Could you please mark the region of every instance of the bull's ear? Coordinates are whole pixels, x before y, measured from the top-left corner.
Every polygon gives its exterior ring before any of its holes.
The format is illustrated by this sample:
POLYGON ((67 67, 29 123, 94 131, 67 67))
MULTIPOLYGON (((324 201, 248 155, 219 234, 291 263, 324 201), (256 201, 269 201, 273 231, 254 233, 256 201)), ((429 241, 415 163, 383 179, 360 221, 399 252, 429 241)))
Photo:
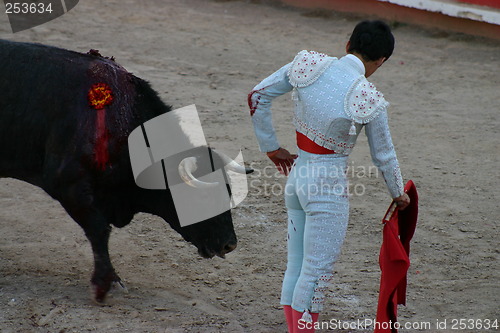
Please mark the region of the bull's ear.
POLYGON ((246 167, 245 168, 245 173, 248 174, 255 172, 254 171, 254 169, 246 167))

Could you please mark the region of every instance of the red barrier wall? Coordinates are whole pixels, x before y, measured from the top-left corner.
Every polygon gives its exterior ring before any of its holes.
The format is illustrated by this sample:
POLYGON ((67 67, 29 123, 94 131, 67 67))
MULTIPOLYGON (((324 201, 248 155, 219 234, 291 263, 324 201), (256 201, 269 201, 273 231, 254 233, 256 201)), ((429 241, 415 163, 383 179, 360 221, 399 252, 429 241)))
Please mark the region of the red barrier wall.
POLYGON ((500 9, 500 1, 498 0, 457 0, 460 2, 485 6, 489 7, 498 8, 500 9))
MULTIPOLYGON (((500 25, 491 24, 483 22, 468 19, 449 16, 439 13, 422 10, 401 6, 386 2, 382 2, 374 0, 310 0, 306 1, 302 0, 281 0, 281 2, 295 7, 317 9, 319 8, 344 12, 364 14, 370 17, 379 17, 388 20, 414 24, 418 25, 474 35, 500 40, 500 25)), ((497 3, 500 1, 490 0, 466 0, 469 1, 492 1, 497 3)))

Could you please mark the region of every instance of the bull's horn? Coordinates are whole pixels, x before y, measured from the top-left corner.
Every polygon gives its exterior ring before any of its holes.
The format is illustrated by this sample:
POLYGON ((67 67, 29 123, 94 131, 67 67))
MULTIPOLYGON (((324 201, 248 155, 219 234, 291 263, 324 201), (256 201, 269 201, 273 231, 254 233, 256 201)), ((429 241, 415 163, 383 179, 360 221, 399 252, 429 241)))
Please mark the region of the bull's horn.
POLYGON ((228 156, 218 151, 216 153, 219 155, 223 162, 226 167, 231 171, 242 174, 248 174, 253 172, 254 170, 250 168, 247 168, 241 165, 232 159, 228 156))
POLYGON ((219 182, 212 182, 212 183, 201 181, 194 177, 192 173, 197 169, 197 161, 196 157, 187 157, 182 160, 179 164, 178 168, 179 174, 183 181, 187 184, 195 188, 212 188, 218 186, 219 182))

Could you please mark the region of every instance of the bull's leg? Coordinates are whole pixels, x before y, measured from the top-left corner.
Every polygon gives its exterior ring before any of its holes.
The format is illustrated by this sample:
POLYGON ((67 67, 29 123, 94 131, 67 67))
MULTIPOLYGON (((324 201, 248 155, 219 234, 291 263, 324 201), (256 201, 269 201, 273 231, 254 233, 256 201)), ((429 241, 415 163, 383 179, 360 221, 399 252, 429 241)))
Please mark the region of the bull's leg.
POLYGON ((110 258, 108 248, 108 244, 111 228, 108 224, 103 228, 88 228, 88 230, 84 228, 86 235, 90 242, 93 251, 94 259, 94 271, 91 280, 93 295, 94 299, 98 302, 103 302, 107 293, 110 290, 112 283, 116 282, 123 286, 119 277, 114 270, 110 258))
POLYGON ((91 282, 93 297, 96 302, 103 302, 109 290, 114 282, 118 283, 123 286, 119 277, 115 272, 110 259, 108 247, 108 243, 111 231, 111 227, 106 220, 97 214, 92 214, 83 219, 77 217, 75 219, 84 230, 85 234, 91 245, 94 258, 94 271, 92 275, 91 282))
POLYGON ((119 277, 115 272, 110 259, 108 248, 108 243, 111 230, 111 226, 101 213, 97 210, 93 204, 93 197, 90 192, 86 183, 80 183, 73 186, 68 187, 64 194, 65 200, 60 200, 63 206, 71 216, 83 229, 91 245, 94 257, 94 271, 91 280, 94 300, 98 302, 103 302, 107 293, 110 289, 113 282, 119 283, 123 286, 119 277))

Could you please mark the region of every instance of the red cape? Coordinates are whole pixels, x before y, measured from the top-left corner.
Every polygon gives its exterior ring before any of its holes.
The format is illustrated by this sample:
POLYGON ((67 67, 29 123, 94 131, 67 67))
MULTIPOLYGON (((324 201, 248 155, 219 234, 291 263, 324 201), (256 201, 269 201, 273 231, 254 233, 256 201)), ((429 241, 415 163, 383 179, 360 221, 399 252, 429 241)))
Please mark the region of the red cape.
POLYGON ((410 241, 413 236, 416 227, 418 212, 418 194, 414 184, 410 179, 405 187, 405 192, 410 196, 410 204, 405 210, 399 211, 393 202, 389 208, 383 220, 384 225, 383 232, 383 241, 380 252, 379 258, 379 262, 381 270, 381 277, 379 299, 376 318, 375 333, 394 333, 398 332, 394 324, 397 320, 397 304, 406 305, 407 270, 410 264, 409 256, 410 248, 410 241))

